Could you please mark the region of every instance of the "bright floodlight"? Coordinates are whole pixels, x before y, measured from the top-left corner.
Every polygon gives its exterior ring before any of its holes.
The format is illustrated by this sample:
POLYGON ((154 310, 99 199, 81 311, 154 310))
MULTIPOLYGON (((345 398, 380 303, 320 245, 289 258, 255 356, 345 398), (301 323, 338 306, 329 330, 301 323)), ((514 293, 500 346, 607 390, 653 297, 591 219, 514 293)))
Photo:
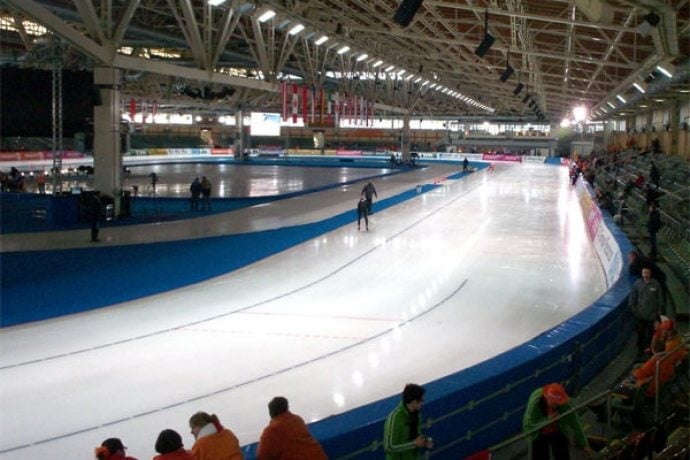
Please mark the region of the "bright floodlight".
POLYGON ((578 106, 573 109, 573 115, 576 122, 580 122, 585 120, 587 116, 587 111, 586 107, 582 106, 578 106))
POLYGON ((319 46, 329 40, 329 37, 322 35, 320 38, 315 41, 315 45, 319 46))
POLYGON ((266 10, 258 19, 259 22, 263 23, 275 17, 276 13, 275 11, 271 10, 266 10))
POLYGON ((660 63, 659 63, 656 68, 661 73, 669 78, 672 78, 675 72, 675 68, 669 61, 665 61, 660 63))
POLYGON ((368 54, 364 53, 361 54, 361 55, 357 57, 356 61, 359 62, 360 62, 368 58, 368 54))
POLYGON ((342 46, 337 52, 337 54, 341 55, 345 53, 350 50, 350 47, 346 45, 344 46, 342 46))
POLYGON ((570 125, 570 120, 566 118, 565 118, 561 121, 560 126, 563 128, 568 128, 570 125))
POLYGON ((208 0, 208 4, 212 6, 218 6, 226 1, 227 0, 208 0))
POLYGON ((634 81, 632 85, 640 92, 644 94, 647 90, 647 84, 641 81, 634 81))
POLYGON ((306 28, 305 27, 305 26, 301 24, 298 24, 296 25, 290 29, 288 33, 291 35, 295 35, 299 33, 306 28))
POLYGON ((376 68, 383 64, 383 61, 381 60, 377 60, 376 62, 371 65, 373 66, 371 67, 376 68))
POLYGON ((627 102, 625 98, 619 94, 620 95, 616 95, 616 98, 620 100, 621 102, 625 104, 627 102))

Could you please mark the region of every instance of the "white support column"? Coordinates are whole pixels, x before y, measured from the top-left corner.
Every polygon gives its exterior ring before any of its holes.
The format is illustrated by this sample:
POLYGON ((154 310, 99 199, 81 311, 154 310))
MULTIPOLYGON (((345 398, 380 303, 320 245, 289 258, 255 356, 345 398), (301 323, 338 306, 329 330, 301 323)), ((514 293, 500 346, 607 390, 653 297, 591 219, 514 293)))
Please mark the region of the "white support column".
POLYGON ((410 114, 406 112, 403 116, 402 138, 401 154, 403 162, 406 163, 410 161, 410 114))
POLYGON ((120 200, 122 168, 121 140, 120 131, 121 105, 121 70, 110 67, 99 67, 94 70, 94 82, 95 88, 99 93, 94 110, 94 145, 93 149, 94 163, 94 188, 102 193, 112 196, 115 200, 115 216, 119 215, 120 207, 120 200))
POLYGON ((245 143, 244 134, 243 120, 244 112, 240 109, 238 109, 235 114, 236 120, 236 127, 237 131, 235 144, 237 148, 237 157, 241 159, 244 158, 245 143))

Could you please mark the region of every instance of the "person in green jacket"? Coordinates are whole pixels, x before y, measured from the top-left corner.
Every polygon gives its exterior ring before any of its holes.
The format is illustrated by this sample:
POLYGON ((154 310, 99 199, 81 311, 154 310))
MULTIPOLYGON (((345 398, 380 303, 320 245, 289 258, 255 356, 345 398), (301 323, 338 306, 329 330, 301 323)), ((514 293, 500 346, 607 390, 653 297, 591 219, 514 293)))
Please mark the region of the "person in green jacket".
POLYGON ((569 460, 569 442, 582 449, 588 454, 592 453, 578 417, 574 412, 555 420, 559 415, 572 409, 569 403, 569 398, 563 386, 557 383, 552 383, 536 389, 530 395, 523 418, 523 432, 527 433, 542 425, 542 428, 533 432, 530 437, 532 445, 532 460, 550 460, 550 450, 556 460, 569 460), (543 426, 550 420, 555 422, 543 426))
POLYGON ((433 441, 429 438, 422 435, 421 430, 421 411, 425 389, 419 385, 413 384, 406 384, 402 394, 402 400, 396 408, 387 416, 384 427, 384 436, 383 445, 387 460, 415 460, 419 458, 420 449, 425 448, 429 449, 433 448, 433 441))

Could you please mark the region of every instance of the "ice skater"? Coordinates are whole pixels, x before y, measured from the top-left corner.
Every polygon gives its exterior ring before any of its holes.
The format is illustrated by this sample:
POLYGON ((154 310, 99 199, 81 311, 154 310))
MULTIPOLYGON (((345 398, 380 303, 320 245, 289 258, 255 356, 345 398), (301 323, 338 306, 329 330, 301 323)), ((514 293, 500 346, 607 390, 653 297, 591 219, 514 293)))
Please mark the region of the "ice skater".
POLYGON ((372 209, 372 205, 373 197, 376 196, 377 198, 377 193, 375 187, 370 179, 367 184, 362 189, 361 195, 366 198, 367 206, 367 212, 369 215, 373 214, 372 209))
POLYGON ((362 195, 357 205, 357 213, 358 217, 357 222, 358 226, 358 230, 361 230, 361 222, 362 218, 364 218, 366 230, 368 231, 368 207, 366 198, 362 195))

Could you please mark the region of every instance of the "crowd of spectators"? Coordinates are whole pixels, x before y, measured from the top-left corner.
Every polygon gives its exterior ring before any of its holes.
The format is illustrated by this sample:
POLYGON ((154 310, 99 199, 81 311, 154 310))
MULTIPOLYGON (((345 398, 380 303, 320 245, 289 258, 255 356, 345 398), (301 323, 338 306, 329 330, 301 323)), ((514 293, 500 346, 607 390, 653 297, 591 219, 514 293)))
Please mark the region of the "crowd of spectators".
MULTIPOLYGON (((228 428, 222 425, 217 415, 199 411, 192 415, 189 420, 189 429, 195 440, 190 450, 184 447, 181 435, 173 429, 163 429, 155 441, 155 450, 158 454, 152 460, 243 460, 244 456, 237 436, 228 428)), ((310 433, 303 419, 289 410, 288 400, 281 395, 272 399, 268 404, 270 422, 262 432, 256 455, 258 460, 295 460, 299 459, 324 460, 328 458, 319 443, 310 433)), ((95 456, 97 460, 138 460, 126 455, 127 448, 120 438, 108 438, 95 448, 95 456)))

